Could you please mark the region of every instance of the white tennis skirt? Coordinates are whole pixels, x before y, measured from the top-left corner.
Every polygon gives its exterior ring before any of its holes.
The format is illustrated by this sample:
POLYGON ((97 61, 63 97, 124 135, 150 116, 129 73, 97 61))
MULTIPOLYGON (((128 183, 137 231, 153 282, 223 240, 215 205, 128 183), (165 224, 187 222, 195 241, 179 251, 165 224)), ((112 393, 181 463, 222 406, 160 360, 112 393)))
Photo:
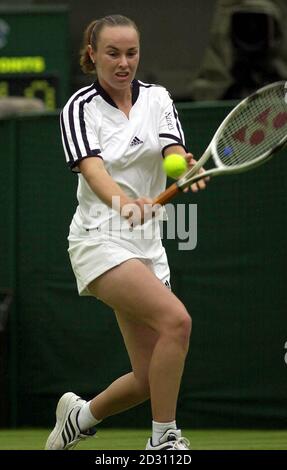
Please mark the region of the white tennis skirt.
POLYGON ((104 273, 118 265, 130 259, 136 258, 141 259, 158 278, 168 287, 170 287, 170 273, 166 253, 161 241, 159 228, 151 232, 152 224, 148 228, 149 221, 143 226, 137 227, 132 231, 125 229, 111 232, 107 231, 88 230, 81 228, 73 221, 70 227, 70 232, 68 237, 69 245, 68 251, 73 271, 76 278, 78 291, 80 296, 88 296, 92 294, 89 291, 88 286, 92 281, 104 273))

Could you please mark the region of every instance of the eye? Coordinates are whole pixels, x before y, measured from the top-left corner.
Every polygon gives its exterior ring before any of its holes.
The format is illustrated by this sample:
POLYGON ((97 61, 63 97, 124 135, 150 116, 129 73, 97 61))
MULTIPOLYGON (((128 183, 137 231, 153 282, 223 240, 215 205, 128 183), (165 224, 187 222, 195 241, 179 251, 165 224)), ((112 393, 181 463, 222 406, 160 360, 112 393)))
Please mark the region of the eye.
POLYGON ((137 55, 137 51, 131 51, 130 52, 129 51, 127 55, 129 56, 127 57, 133 57, 137 55))

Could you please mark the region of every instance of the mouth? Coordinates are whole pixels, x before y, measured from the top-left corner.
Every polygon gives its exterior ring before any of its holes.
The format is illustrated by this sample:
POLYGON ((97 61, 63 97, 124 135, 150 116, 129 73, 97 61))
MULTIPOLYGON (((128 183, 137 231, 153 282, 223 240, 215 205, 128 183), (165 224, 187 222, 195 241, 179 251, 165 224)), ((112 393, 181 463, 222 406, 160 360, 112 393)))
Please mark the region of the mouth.
POLYGON ((128 78, 129 74, 129 72, 127 71, 123 72, 125 71, 120 71, 122 72, 118 72, 115 74, 117 78, 121 79, 125 80, 124 79, 128 78))

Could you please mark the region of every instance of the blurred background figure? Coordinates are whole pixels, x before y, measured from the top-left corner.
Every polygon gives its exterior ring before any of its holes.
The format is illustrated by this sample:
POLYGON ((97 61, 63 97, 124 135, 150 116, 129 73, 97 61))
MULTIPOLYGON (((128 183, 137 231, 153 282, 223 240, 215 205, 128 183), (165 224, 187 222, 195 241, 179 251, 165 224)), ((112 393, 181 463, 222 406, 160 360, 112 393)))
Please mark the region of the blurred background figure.
POLYGON ((30 98, 15 96, 8 97, 0 97, 0 118, 6 118, 10 116, 23 115, 29 113, 40 113, 46 111, 45 105, 43 101, 37 98, 30 98))
POLYGON ((210 35, 210 43, 207 49, 198 73, 189 87, 190 95, 193 100, 241 99, 267 83, 287 78, 287 33, 286 29, 287 11, 287 0, 218 0, 210 35))

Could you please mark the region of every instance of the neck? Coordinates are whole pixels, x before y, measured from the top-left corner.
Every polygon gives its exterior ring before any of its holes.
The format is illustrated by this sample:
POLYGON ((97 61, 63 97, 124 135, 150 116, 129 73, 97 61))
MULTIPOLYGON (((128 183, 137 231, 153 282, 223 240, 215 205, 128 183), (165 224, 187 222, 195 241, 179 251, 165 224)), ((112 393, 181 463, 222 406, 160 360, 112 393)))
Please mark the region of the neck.
POLYGON ((105 82, 99 81, 99 82, 102 87, 114 102, 124 104, 133 102, 132 101, 132 84, 129 86, 123 89, 115 89, 111 87, 105 82))

